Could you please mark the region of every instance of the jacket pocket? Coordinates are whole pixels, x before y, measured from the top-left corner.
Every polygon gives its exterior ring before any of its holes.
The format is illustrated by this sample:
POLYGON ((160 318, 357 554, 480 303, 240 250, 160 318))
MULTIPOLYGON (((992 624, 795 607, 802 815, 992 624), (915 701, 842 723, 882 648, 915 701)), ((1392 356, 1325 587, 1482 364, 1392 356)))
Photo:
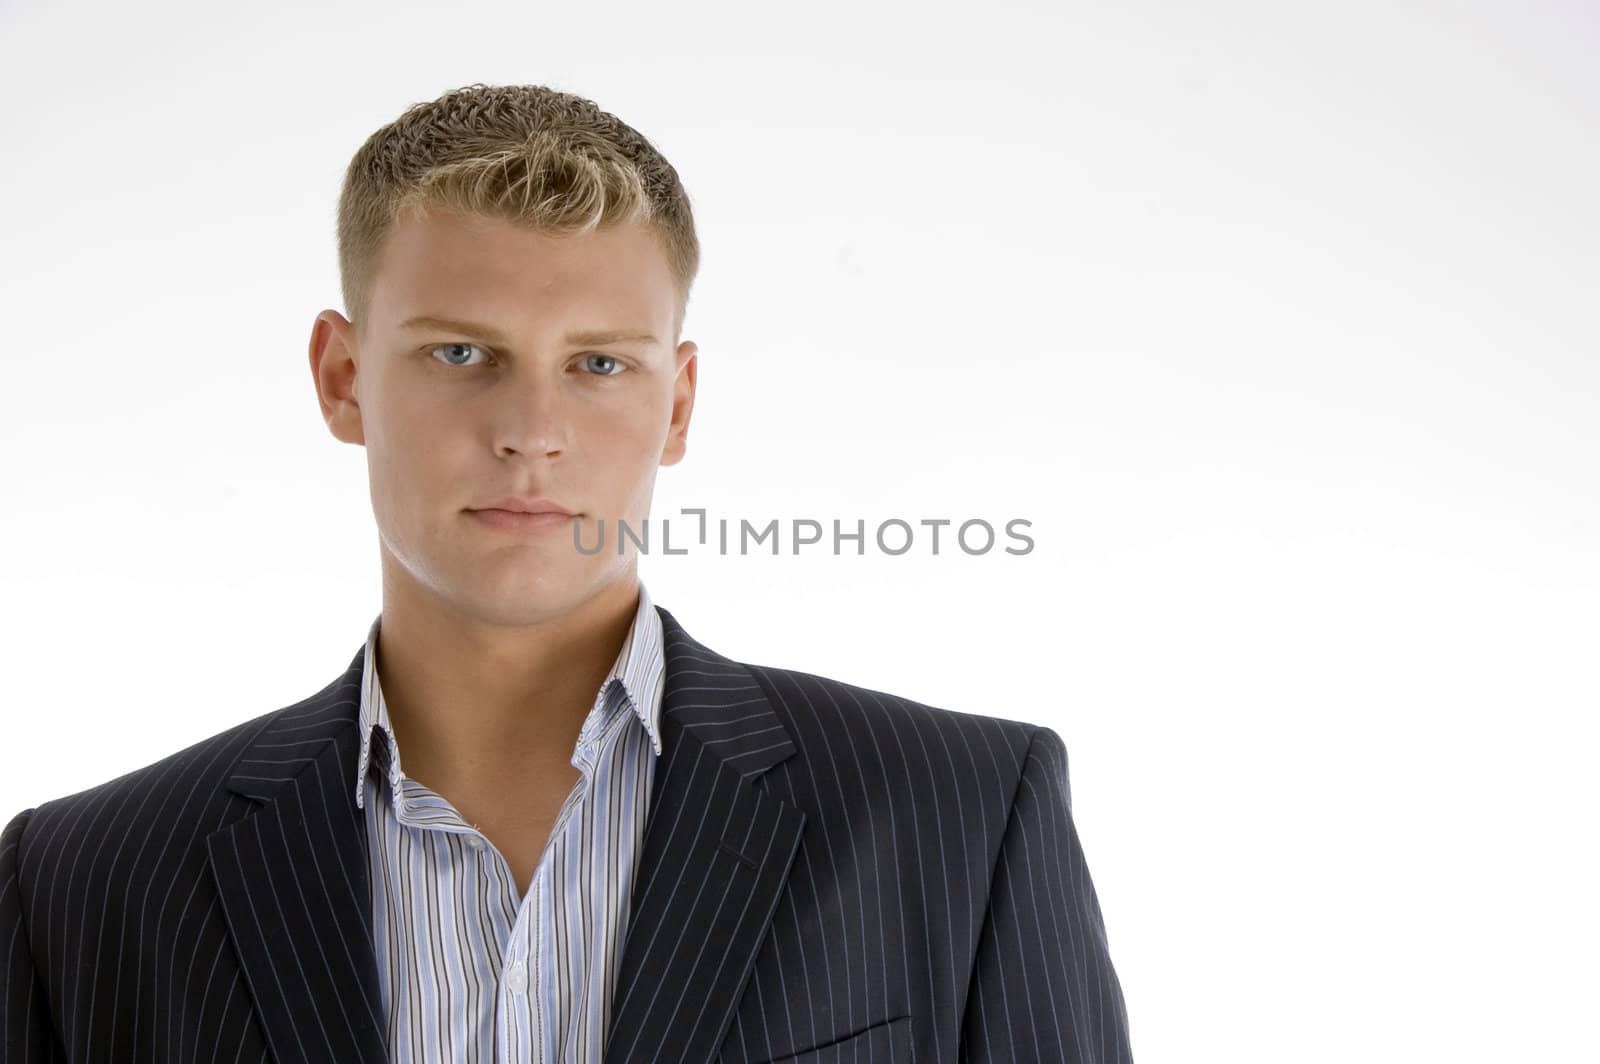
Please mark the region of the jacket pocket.
POLYGON ((765 1060, 758 1064, 900 1064, 910 1060, 911 1017, 905 1016, 881 1022, 842 1039, 765 1060))

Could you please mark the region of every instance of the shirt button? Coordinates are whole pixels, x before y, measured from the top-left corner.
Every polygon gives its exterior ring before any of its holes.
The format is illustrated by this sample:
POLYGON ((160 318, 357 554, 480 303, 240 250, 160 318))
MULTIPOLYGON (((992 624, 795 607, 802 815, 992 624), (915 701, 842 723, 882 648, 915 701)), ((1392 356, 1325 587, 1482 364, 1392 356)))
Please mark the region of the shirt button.
POLYGON ((507 970, 505 981, 509 989, 516 993, 520 994, 525 991, 527 984, 526 966, 520 961, 511 965, 507 970))

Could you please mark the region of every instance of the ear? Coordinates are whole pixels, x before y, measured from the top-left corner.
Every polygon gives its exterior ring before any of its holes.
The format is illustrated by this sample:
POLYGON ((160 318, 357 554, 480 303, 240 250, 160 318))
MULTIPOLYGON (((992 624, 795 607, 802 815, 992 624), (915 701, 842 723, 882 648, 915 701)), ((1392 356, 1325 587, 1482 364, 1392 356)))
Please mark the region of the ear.
POLYGON ((342 442, 364 445, 364 434, 359 403, 355 393, 356 370, 354 328, 337 310, 323 310, 314 321, 309 346, 309 360, 315 388, 324 419, 334 437, 342 442))
POLYGON ((680 461, 686 452, 688 430, 694 402, 697 379, 697 345, 688 340, 678 346, 675 356, 677 368, 673 386, 673 401, 672 416, 659 465, 673 465, 680 461))

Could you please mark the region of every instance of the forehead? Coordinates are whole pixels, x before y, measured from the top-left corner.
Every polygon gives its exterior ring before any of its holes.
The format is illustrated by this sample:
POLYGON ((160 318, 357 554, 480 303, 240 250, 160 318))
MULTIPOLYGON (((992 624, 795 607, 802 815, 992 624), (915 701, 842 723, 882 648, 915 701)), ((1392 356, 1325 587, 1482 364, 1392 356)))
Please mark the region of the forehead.
POLYGON ((642 225, 631 223, 579 234, 554 236, 499 219, 441 211, 403 215, 388 235, 380 253, 373 293, 373 311, 382 317, 474 307, 488 312, 573 310, 626 316, 642 325, 671 319, 675 290, 665 254, 654 234, 642 225))

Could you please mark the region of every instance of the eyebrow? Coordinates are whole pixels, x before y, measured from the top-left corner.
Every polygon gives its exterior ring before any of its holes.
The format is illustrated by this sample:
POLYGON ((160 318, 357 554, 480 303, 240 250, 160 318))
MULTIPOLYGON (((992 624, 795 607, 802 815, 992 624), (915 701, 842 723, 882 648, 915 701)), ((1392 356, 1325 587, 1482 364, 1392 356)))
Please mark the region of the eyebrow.
MULTIPOLYGON (((425 315, 412 317, 401 323, 400 327, 406 329, 429 329, 447 331, 470 336, 500 346, 510 346, 510 340, 492 326, 460 320, 425 315)), ((600 346, 625 343, 641 343, 658 346, 661 342, 651 333, 640 330, 623 329, 619 330, 581 330, 569 332, 564 339, 565 343, 576 345, 593 345, 600 346)))

